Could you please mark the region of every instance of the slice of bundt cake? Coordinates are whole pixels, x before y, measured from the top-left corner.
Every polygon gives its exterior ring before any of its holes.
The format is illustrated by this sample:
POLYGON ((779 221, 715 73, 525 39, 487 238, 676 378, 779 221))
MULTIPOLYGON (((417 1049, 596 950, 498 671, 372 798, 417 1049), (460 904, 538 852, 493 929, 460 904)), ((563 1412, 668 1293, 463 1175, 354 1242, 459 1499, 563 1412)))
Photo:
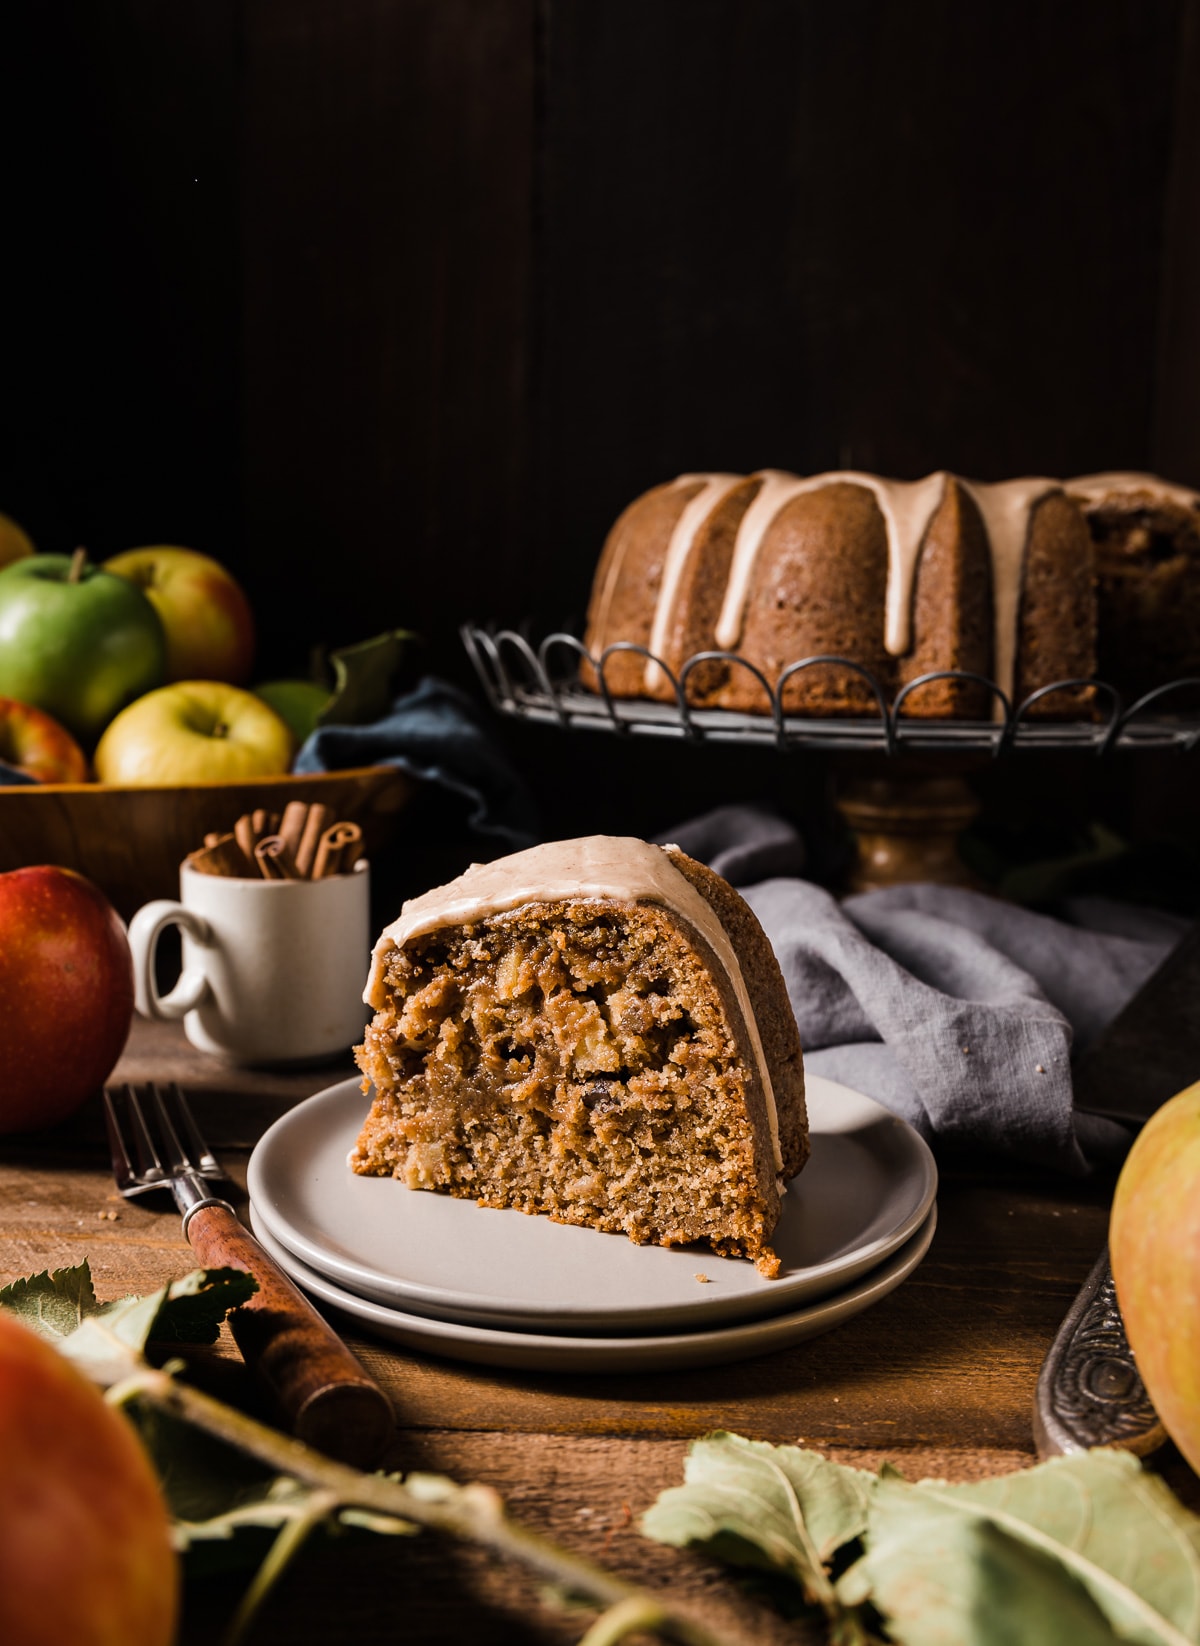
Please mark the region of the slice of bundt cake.
POLYGON ((780 969, 753 912, 724 880, 674 847, 660 847, 635 839, 596 836, 544 845, 467 871, 461 878, 407 903, 376 944, 366 998, 376 1011, 356 1058, 376 1093, 350 1163, 358 1174, 394 1176, 413 1189, 431 1189, 665 1245, 703 1242, 722 1255, 749 1257, 767 1275, 779 1268, 769 1244, 785 1185, 809 1154, 801 1049, 780 969))

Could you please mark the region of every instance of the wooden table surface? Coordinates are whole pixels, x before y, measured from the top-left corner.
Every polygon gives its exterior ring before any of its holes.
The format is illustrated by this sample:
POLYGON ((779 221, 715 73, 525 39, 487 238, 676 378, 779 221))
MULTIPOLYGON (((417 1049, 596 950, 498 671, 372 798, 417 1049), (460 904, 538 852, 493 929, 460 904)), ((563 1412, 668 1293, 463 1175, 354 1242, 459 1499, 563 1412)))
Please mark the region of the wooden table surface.
MULTIPOLYGON (((527 1523, 636 1580, 672 1589, 732 1641, 783 1642, 818 1638, 767 1613, 706 1561, 649 1543, 637 1532, 637 1518, 662 1488, 680 1481, 687 1441, 716 1427, 775 1442, 803 1442, 847 1463, 870 1467, 890 1458, 905 1474, 964 1480, 1033 1464, 1030 1412, 1040 1360, 1104 1239, 1112 1183, 942 1169, 937 1233, 925 1261, 901 1287, 863 1315, 794 1348, 727 1367, 648 1375, 539 1375, 474 1367, 384 1345, 347 1328, 345 1338, 394 1399, 398 1425, 386 1467, 433 1471, 492 1484, 527 1523)), ((479 1636, 492 1642, 577 1641, 585 1622, 544 1605, 524 1573, 428 1535, 321 1548, 289 1573, 252 1636, 260 1643, 439 1641, 479 1636)), ((0 1143, 0 1282, 89 1259, 101 1299, 147 1291, 194 1266, 176 1214, 121 1200, 112 1186, 98 1102, 55 1135, 0 1143)), ((299 1073, 235 1072, 191 1050, 175 1027, 138 1022, 115 1078, 181 1080, 212 1143, 240 1182, 253 1141, 285 1107, 352 1071, 350 1064, 299 1073)), ((243 1577, 190 1586, 182 1641, 208 1643, 233 1608, 243 1577)), ((1197 1507, 1196 1479, 1168 1452, 1161 1466, 1176 1489, 1197 1507)), ((222 1344, 234 1389, 240 1376, 235 1347, 222 1344)))

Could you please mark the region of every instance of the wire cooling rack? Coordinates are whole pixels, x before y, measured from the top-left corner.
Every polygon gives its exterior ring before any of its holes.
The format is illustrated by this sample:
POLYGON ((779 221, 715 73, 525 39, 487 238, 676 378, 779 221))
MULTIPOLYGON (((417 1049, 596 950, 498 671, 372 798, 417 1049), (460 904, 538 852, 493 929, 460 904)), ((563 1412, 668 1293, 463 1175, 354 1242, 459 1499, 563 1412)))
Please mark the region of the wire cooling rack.
POLYGON ((619 641, 594 657, 572 632, 555 630, 536 643, 519 630, 464 624, 459 632, 492 705, 499 713, 567 728, 703 742, 753 744, 846 751, 1004 753, 1017 749, 1086 750, 1102 755, 1116 749, 1176 749, 1191 753, 1200 742, 1200 677, 1185 677, 1159 687, 1126 706, 1118 690, 1099 680, 1066 680, 1045 686, 1015 706, 993 681, 966 671, 938 671, 911 681, 889 702, 877 678, 864 667, 842 657, 823 655, 800 659, 785 668, 774 683, 736 652, 704 651, 689 658, 676 675, 644 646, 619 641), (804 670, 833 664, 858 674, 871 690, 878 712, 858 718, 818 718, 785 712, 782 699, 787 681, 804 670), (697 666, 717 659, 747 671, 762 685, 765 706, 762 714, 698 707, 687 702, 688 677, 697 666), (961 680, 984 685, 997 705, 995 720, 922 720, 905 711, 906 700, 921 686, 937 680, 961 680), (615 697, 604 680, 608 660, 618 652, 632 652, 659 665, 675 691, 674 703, 615 697), (1099 709, 1096 720, 1045 720, 1032 716, 1034 706, 1058 692, 1091 685, 1099 709), (580 665, 591 663, 601 688, 593 692, 580 683, 580 665), (1171 713, 1171 704, 1193 704, 1189 712, 1171 713))

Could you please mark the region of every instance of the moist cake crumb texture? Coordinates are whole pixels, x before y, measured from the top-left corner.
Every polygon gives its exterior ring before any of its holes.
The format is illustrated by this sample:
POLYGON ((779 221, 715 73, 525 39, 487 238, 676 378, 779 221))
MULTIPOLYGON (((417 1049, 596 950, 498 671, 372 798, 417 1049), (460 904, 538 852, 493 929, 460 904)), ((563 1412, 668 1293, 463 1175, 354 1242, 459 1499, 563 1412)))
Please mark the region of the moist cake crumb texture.
MULTIPOLYGON (((739 1008, 705 944, 667 909, 648 903, 589 901, 531 902, 477 922, 425 931, 377 955, 376 1014, 356 1057, 377 1093, 350 1162, 356 1173, 393 1176, 412 1189, 434 1190, 666 1245, 702 1242, 721 1255, 752 1258, 768 1276, 779 1268, 769 1241, 781 1207, 768 1108, 739 1008)), ((786 1174, 794 1175, 807 1153, 800 1051, 781 978, 758 925, 738 895, 704 868, 675 853, 702 889, 714 883, 746 913, 774 969, 774 996, 763 1031, 782 1087, 781 1133, 786 1174)), ((763 954, 756 951, 748 980, 761 997, 763 954)))

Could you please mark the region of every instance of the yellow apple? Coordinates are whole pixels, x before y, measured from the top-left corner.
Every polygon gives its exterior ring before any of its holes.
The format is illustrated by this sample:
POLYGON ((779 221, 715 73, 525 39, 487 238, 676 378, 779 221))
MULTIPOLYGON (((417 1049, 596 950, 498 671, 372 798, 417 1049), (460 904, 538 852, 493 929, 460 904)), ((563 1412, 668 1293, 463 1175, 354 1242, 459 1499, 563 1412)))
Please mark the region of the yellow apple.
POLYGON ((138 585, 157 611, 167 638, 166 682, 211 679, 241 685, 249 679, 254 655, 254 624, 249 601, 236 579, 214 558, 186 548, 170 546, 151 546, 127 550, 104 562, 104 569, 138 585))
POLYGON ((0 567, 18 559, 27 557, 35 553, 33 543, 19 525, 8 517, 0 513, 0 567))
POLYGON ((134 701, 109 724, 96 749, 93 762, 98 780, 109 785, 184 785, 220 781, 238 781, 288 772, 294 749, 294 739, 285 721, 262 700, 239 688, 211 680, 191 680, 161 687, 134 701))
POLYGON ((1126 1334, 1145 1388, 1167 1432, 1194 1470, 1200 1473, 1200 1085, 1199 1081, 1174 1096, 1153 1114, 1136 1138, 1121 1169, 1114 1194, 1109 1233, 1111 1269, 1126 1334))

